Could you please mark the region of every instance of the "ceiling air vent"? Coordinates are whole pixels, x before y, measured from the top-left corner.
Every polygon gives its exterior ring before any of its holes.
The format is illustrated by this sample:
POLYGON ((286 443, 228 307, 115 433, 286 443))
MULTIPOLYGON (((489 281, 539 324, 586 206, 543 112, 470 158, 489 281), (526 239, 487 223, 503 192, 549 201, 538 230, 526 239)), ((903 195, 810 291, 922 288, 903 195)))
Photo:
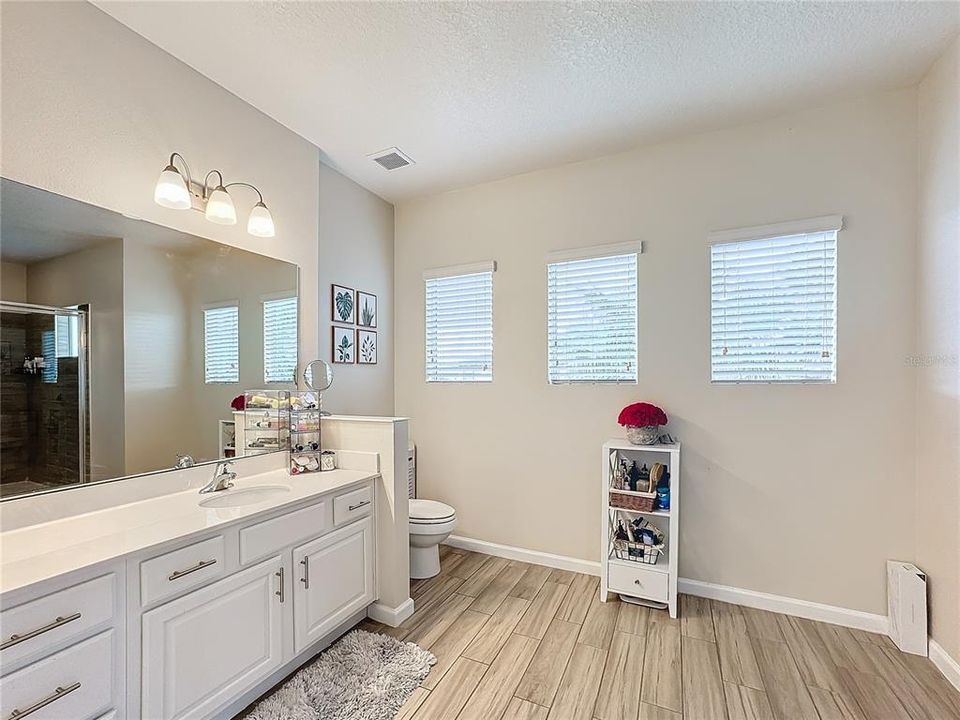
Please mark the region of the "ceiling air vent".
POLYGON ((374 154, 370 156, 373 160, 386 170, 390 171, 414 164, 414 161, 398 149, 394 147, 374 154))

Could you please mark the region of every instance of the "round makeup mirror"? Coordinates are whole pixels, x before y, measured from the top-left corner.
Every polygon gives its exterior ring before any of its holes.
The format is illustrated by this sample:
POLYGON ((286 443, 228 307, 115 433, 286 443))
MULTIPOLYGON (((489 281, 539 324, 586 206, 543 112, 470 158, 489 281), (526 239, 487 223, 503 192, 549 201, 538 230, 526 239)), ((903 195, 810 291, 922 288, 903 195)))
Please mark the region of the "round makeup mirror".
POLYGON ((325 361, 321 359, 316 359, 307 364, 303 373, 303 382, 307 389, 318 392, 322 392, 326 390, 332 385, 333 379, 333 371, 331 366, 325 361))

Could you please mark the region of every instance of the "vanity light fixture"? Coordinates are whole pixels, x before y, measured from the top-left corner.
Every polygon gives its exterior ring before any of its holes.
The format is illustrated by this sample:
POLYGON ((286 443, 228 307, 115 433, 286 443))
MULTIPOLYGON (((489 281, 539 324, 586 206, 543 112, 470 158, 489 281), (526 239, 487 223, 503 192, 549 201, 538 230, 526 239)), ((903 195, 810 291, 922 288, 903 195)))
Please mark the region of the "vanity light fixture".
POLYGON ((271 213, 265 204, 259 189, 250 183, 242 182, 224 183, 222 173, 218 170, 211 170, 206 176, 202 184, 193 180, 188 166, 182 155, 175 152, 170 155, 170 162, 162 171, 155 188, 154 199, 157 204, 172 209, 194 209, 204 212, 206 219, 217 224, 232 225, 237 223, 236 209, 228 189, 235 186, 248 187, 258 194, 258 199, 249 216, 247 226, 248 234, 267 238, 275 236, 275 228, 271 213), (209 182, 212 175, 216 175, 217 182, 214 186, 209 182), (178 159, 183 168, 183 173, 176 165, 178 159))

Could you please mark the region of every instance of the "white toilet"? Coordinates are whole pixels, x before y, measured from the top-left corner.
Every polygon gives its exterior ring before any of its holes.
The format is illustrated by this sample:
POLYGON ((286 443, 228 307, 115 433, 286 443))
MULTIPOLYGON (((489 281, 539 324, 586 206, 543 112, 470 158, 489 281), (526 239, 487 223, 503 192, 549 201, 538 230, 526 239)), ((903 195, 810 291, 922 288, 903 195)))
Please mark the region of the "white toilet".
POLYGON ((423 579, 432 577, 440 573, 439 546, 453 531, 456 525, 456 517, 454 508, 441 502, 423 499, 410 499, 409 504, 410 566, 410 575, 412 579, 423 579))

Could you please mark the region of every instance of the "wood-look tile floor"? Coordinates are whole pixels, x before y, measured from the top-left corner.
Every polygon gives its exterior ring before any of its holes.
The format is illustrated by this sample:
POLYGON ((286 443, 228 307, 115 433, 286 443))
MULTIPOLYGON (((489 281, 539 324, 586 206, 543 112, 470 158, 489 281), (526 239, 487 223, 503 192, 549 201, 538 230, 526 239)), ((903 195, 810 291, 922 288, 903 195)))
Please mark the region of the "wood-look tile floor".
POLYGON ((960 696, 927 659, 903 654, 884 636, 683 595, 679 619, 673 621, 666 613, 616 601, 599 602, 598 578, 442 547, 440 575, 411 585, 417 611, 397 629, 366 620, 360 627, 417 643, 437 656, 437 664, 396 717, 408 720, 960 720, 960 696))

